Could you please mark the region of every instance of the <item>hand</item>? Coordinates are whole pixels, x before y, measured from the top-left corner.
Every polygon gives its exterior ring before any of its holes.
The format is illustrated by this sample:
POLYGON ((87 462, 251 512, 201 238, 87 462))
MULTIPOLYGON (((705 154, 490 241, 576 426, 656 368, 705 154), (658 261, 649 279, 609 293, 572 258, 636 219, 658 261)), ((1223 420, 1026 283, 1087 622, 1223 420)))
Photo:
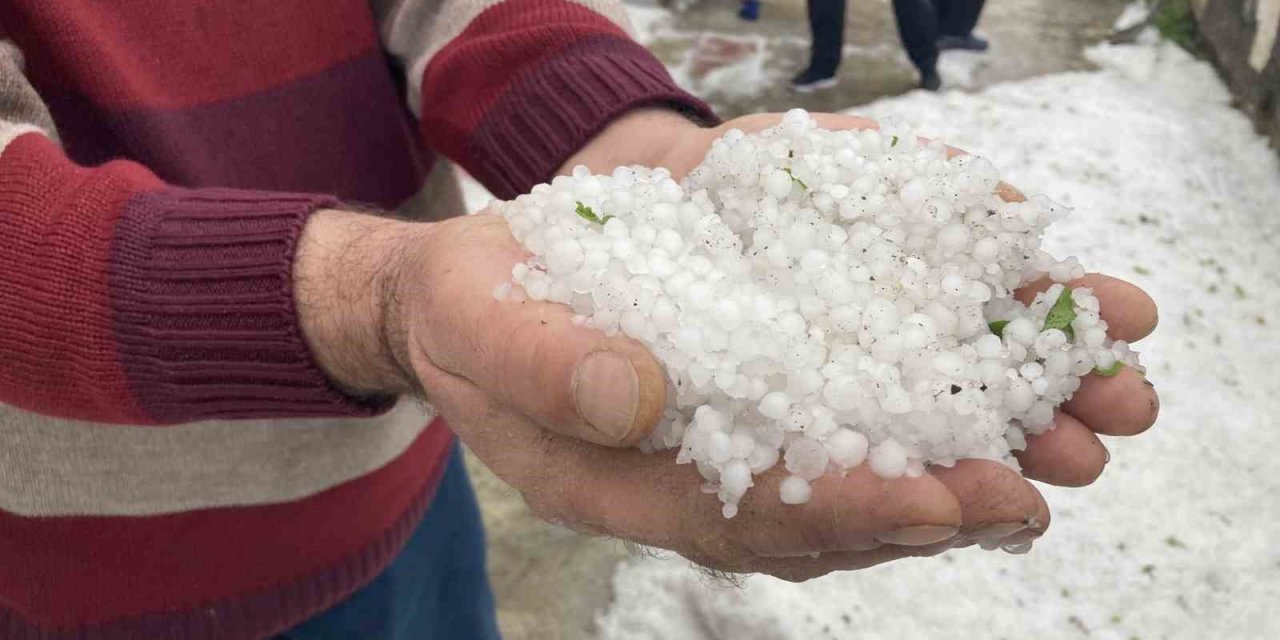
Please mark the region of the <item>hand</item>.
POLYGON ((568 308, 545 302, 495 301, 491 291, 509 279, 510 267, 526 256, 498 216, 484 214, 438 224, 416 255, 421 257, 402 280, 400 317, 406 319, 404 367, 418 377, 427 396, 476 455, 500 477, 520 491, 537 515, 588 533, 605 534, 673 550, 704 565, 737 572, 762 572, 797 580, 839 569, 859 568, 901 557, 936 553, 968 539, 958 535, 967 520, 979 524, 1012 521, 1047 525, 1048 511, 1038 494, 1021 489, 1026 482, 1002 466, 968 461, 957 466, 953 487, 933 476, 883 480, 862 467, 845 477, 818 479, 811 503, 789 507, 778 500, 781 468, 761 476, 733 520, 722 518, 719 499, 700 490, 704 481, 691 465, 676 465, 671 451, 649 456, 637 450, 600 446, 631 444, 654 428, 665 400, 663 372, 637 342, 573 326, 568 308), (582 408, 590 395, 619 392, 624 404, 638 399, 641 410, 614 413, 628 429, 623 437, 609 439, 583 424, 594 414, 582 408), (623 354, 635 373, 590 391, 574 381, 591 380, 595 373, 577 374, 597 353, 623 354))
MULTIPOLYGON (((457 265, 447 276, 455 282, 426 297, 417 314, 427 314, 431 298, 457 301, 449 321, 421 332, 441 331, 440 336, 411 339, 409 359, 428 396, 479 458, 521 493, 539 516, 583 531, 614 536, 676 551, 703 565, 736 572, 762 572, 796 581, 836 570, 856 569, 903 557, 932 554, 976 541, 1010 544, 1024 543, 1042 534, 1049 521, 1049 509, 1037 491, 1019 475, 993 462, 970 460, 919 478, 880 479, 862 467, 845 477, 824 477, 815 482, 813 500, 806 505, 788 506, 778 500, 778 484, 785 475, 779 468, 760 477, 733 520, 722 519, 718 499, 699 490, 704 481, 691 465, 676 465, 670 452, 648 455, 635 450, 608 448, 587 442, 542 409, 544 402, 571 407, 572 375, 556 361, 543 365, 536 354, 584 353, 599 335, 572 327, 562 306, 532 302, 496 302, 487 292, 507 280, 508 267, 523 255, 496 215, 460 220, 436 238, 440 270, 457 265), (506 352, 501 347, 504 335, 516 340, 506 352), (468 353, 480 356, 474 364, 465 364, 468 353), (504 256, 503 260, 482 260, 480 256, 504 256), (519 388, 502 386, 524 380, 519 388)), ((1103 451, 1089 427, 1063 413, 1057 430, 1034 442, 1027 467, 1086 481, 1101 470, 1103 451)), ((1106 312, 1114 335, 1136 337, 1151 320, 1131 298, 1135 290, 1096 279, 1104 309, 1139 309, 1132 316, 1106 312)), ((1120 377, 1089 382, 1076 401, 1088 411, 1099 411, 1107 400, 1102 394, 1124 393, 1129 380, 1120 377)), ((1140 431, 1148 417, 1101 411, 1107 432, 1140 431)), ((662 375, 646 367, 636 381, 658 397, 662 375)))
MULTIPOLYGON (((1082 486, 1092 483, 1102 471, 1110 456, 1097 434, 1117 436, 1137 435, 1153 425, 1160 405, 1152 385, 1138 372, 1126 368, 1114 377, 1087 376, 1075 396, 1055 414, 1056 428, 1040 436, 1029 436, 1027 449, 1017 455, 1026 477, 1062 486, 1082 486)), ((677 179, 701 162, 712 142, 734 127, 751 133, 774 125, 780 120, 780 114, 761 114, 742 117, 713 128, 701 128, 675 114, 644 111, 620 119, 562 166, 563 173, 577 164, 585 164, 597 172, 606 172, 623 163, 668 167, 677 179)), ((950 490, 964 510, 961 529, 965 539, 974 540, 1021 528, 1017 521, 982 513, 983 503, 1014 496, 1035 524, 1010 534, 1002 543, 1016 546, 1042 534, 1049 517, 1042 498, 1031 484, 995 463, 968 460, 951 469, 933 468, 930 474, 950 490)), ((1157 322, 1156 308, 1150 297, 1134 285, 1101 274, 1091 274, 1069 286, 1092 288, 1099 297, 1111 337, 1133 342, 1150 334, 1157 322)), ((830 129, 877 128, 875 121, 849 115, 813 114, 821 126, 830 129)), ((1026 302, 1051 284, 1045 280, 1025 287, 1016 297, 1026 302)), ((1003 182, 998 191, 1007 200, 1021 200, 1023 195, 1003 182)), ((825 489, 815 488, 815 499, 825 489)), ((949 147, 950 154, 965 153, 949 147)))
MULTIPOLYGON (((429 225, 404 223, 326 211, 307 224, 295 268, 301 323, 321 365, 345 388, 374 392, 423 391, 478 457, 523 494, 537 514, 569 526, 671 549, 714 569, 764 573, 795 580, 943 550, 977 541, 1019 545, 1043 534, 1050 517, 1043 499, 1021 476, 997 464, 972 460, 916 478, 880 479, 863 467, 846 476, 817 479, 812 502, 784 506, 778 499, 779 469, 759 477, 734 520, 722 519, 717 498, 701 492, 702 479, 691 465, 676 465, 672 456, 601 445, 632 445, 654 428, 666 400, 661 368, 637 342, 572 326, 569 309, 549 303, 496 301, 491 294, 525 255, 498 216, 478 215, 429 225)), ((1131 371, 1110 379, 1089 380, 1059 417, 1059 428, 1033 440, 1022 460, 1030 475, 1065 484, 1088 483, 1100 472, 1106 453, 1094 434, 1138 433, 1154 420, 1155 396, 1131 371)), ((1130 285, 1096 275, 1093 282, 1114 336, 1134 340, 1156 324, 1151 300, 1130 285)), ((593 155, 587 163, 599 172, 630 163, 666 164, 687 171, 717 133, 702 129, 700 138, 681 128, 679 133, 651 131, 648 140, 682 140, 670 161, 615 153, 593 155)), ((611 127, 596 140, 617 140, 611 127)))

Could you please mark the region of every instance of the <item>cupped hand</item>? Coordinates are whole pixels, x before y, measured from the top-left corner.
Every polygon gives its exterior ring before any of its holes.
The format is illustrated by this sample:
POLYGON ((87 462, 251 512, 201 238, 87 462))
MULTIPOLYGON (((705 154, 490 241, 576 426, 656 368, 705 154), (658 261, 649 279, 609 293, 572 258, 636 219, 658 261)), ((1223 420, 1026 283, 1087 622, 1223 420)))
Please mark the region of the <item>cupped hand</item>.
MULTIPOLYGON (((862 466, 843 476, 816 479, 810 503, 786 506, 779 499, 780 468, 757 477, 734 519, 723 519, 718 498, 701 490, 704 482, 692 465, 677 465, 671 452, 648 455, 630 447, 650 433, 660 419, 666 401, 664 371, 648 351, 636 341, 573 325, 569 308, 548 302, 496 300, 492 292, 511 278, 511 268, 527 257, 499 215, 482 214, 433 224, 346 235, 366 240, 326 240, 327 226, 305 236, 300 256, 315 256, 299 264, 344 265, 326 255, 327 249, 399 243, 392 278, 364 277, 360 268, 321 269, 300 286, 303 326, 315 345, 375 340, 388 356, 364 362, 321 348, 317 356, 322 365, 349 388, 362 389, 360 371, 371 370, 424 394, 482 461, 521 493, 537 514, 570 527, 670 549, 706 566, 736 572, 762 572, 794 581, 975 543, 1021 551, 1047 528, 1051 514, 1042 496, 1021 474, 991 461, 968 460, 913 478, 881 479, 862 466), (380 331, 356 331, 364 323, 335 320, 339 312, 363 305, 306 304, 309 281, 322 289, 327 280, 346 281, 354 299, 362 287, 385 291, 367 311, 380 331)), ((1019 457, 1027 477, 1064 485, 1086 485, 1099 475, 1108 457, 1098 435, 1135 435, 1152 425, 1159 405, 1153 390, 1139 373, 1127 368, 1114 378, 1087 376, 1078 392, 1056 415, 1057 428, 1032 438, 1019 457)), ((675 115, 649 112, 621 120, 566 163, 565 170, 581 162, 599 173, 627 163, 670 167, 677 178, 701 161, 712 141, 730 127, 753 131, 777 123, 778 115, 748 116, 713 129, 698 128, 675 115)), ((1104 275, 1091 275, 1072 285, 1093 287, 1112 337, 1132 341, 1149 334, 1157 322, 1154 302, 1137 287, 1104 275)), ((829 128, 867 128, 876 124, 858 117, 818 114, 819 123, 829 128)), ((1025 299, 1049 283, 1035 283, 1017 294, 1025 299)), ((1021 198, 1015 190, 1001 186, 1005 198, 1021 198)), ((380 382, 370 389, 400 388, 380 382)), ((363 355, 376 349, 351 349, 363 355)))
MULTIPOLYGON (((758 477, 733 520, 723 519, 718 498, 701 490, 705 482, 691 465, 677 465, 670 451, 650 455, 627 447, 647 435, 659 419, 665 399, 663 371, 642 346, 623 336, 608 336, 570 323, 571 310, 549 302, 497 300, 491 292, 510 279, 510 268, 526 256, 498 215, 482 214, 438 224, 420 253, 414 285, 403 291, 406 347, 399 357, 418 379, 427 397, 481 460, 518 491, 540 517, 586 532, 609 535, 675 551, 705 566, 736 572, 761 572, 794 581, 975 543, 1018 550, 1045 532, 1051 514, 1043 498, 1021 475, 993 461, 967 460, 916 478, 880 479, 863 466, 843 477, 829 476, 814 481, 812 501, 802 506, 779 502, 780 468, 758 477), (592 370, 601 357, 610 365, 592 370)), ((1114 398, 1152 393, 1132 372, 1111 378, 1089 379, 1058 419, 1058 428, 1032 440, 1022 459, 1028 475, 1068 485, 1091 481, 1104 465, 1105 453, 1094 433, 1127 434, 1142 431, 1154 415, 1141 413, 1132 399, 1117 403, 1114 398)), ((1091 276, 1083 282, 1097 291, 1113 336, 1132 340, 1145 334, 1154 323, 1154 308, 1138 288, 1101 276, 1091 276)))
MULTIPOLYGON (((1142 433, 1155 423, 1160 403, 1151 383, 1138 371, 1126 367, 1113 377, 1087 375, 1075 395, 1055 413, 1055 428, 1039 436, 1028 436, 1026 450, 1016 453, 1025 477, 1063 486, 1083 486, 1095 481, 1111 457, 1098 435, 1130 436, 1142 433)), ((565 163, 562 171, 583 163, 598 173, 626 163, 668 167, 678 179, 701 162, 714 141, 733 128, 752 133, 778 124, 783 114, 755 114, 735 119, 711 128, 697 127, 673 114, 651 111, 635 114, 630 122, 622 120, 577 155, 565 163)), ((1048 514, 1034 515, 1020 521, 982 513, 982 505, 1005 498, 1000 491, 990 491, 986 478, 996 477, 1027 505, 1045 503, 1031 484, 991 462, 965 461, 952 468, 933 467, 929 475, 943 483, 966 508, 961 528, 967 539, 987 539, 1009 532, 1000 542, 1016 549, 1043 533, 1048 514)), ((1101 305, 1101 313, 1111 338, 1134 343, 1150 334, 1157 324, 1157 310, 1152 298, 1139 288, 1127 282, 1101 274, 1091 274, 1068 285, 1093 289, 1101 305)), ((810 114, 826 129, 878 129, 878 123, 865 118, 839 114, 810 114)), ((1026 303, 1052 283, 1044 280, 1030 284, 1015 294, 1026 303)), ((1023 200, 1021 192, 1002 182, 997 192, 1008 201, 1023 200)), ((950 155, 964 154, 963 150, 947 147, 950 155)))
POLYGON ((701 490, 705 482, 692 465, 677 465, 672 451, 647 454, 628 446, 648 434, 660 419, 665 400, 665 374, 639 342, 572 325, 570 309, 552 302, 497 300, 492 291, 510 279, 511 267, 526 256, 499 215, 481 214, 437 224, 403 279, 399 316, 407 328, 399 361, 417 378, 426 396, 470 448, 494 472, 519 491, 540 517, 586 532, 605 534, 675 551, 705 566, 736 572, 762 572, 796 581, 834 571, 860 568, 903 557, 931 554, 980 538, 993 542, 1022 530, 1042 531, 1050 518, 1044 501, 1018 474, 1000 465, 968 460, 937 475, 894 479, 878 478, 864 466, 842 477, 825 477, 813 482, 813 499, 805 505, 786 505, 779 500, 779 484, 786 474, 779 468, 759 476, 732 521, 723 518, 718 498, 701 490), (601 374, 591 367, 603 355, 611 364, 601 374))

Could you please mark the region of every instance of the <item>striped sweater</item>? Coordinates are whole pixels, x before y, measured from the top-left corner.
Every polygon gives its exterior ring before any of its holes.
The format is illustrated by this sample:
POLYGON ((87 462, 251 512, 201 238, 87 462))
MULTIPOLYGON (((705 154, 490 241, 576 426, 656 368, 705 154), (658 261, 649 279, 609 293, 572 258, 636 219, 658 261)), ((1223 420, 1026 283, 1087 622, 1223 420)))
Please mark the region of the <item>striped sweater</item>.
POLYGON ((430 501, 453 436, 428 408, 408 399, 350 397, 329 383, 310 355, 295 316, 290 267, 300 230, 311 211, 349 201, 428 218, 459 214, 460 199, 442 156, 464 167, 498 196, 511 197, 540 182, 616 115, 640 105, 664 105, 710 120, 706 107, 675 87, 658 62, 627 36, 623 9, 609 0, 7 0, 0 4, 0 321, 0 638, 259 638, 287 628, 340 600, 379 573, 402 544, 430 501))

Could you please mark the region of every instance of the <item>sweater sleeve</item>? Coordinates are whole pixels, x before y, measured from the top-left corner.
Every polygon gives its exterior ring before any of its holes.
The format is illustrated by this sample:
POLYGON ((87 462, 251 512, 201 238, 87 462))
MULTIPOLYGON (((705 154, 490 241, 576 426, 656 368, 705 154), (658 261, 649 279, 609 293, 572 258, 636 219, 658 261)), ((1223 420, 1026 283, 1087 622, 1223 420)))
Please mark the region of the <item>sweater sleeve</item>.
POLYGON ((625 10, 618 0, 374 0, 386 48, 405 66, 409 105, 419 116, 423 141, 460 164, 500 198, 511 198, 550 178, 556 169, 614 118, 638 106, 666 106, 707 124, 716 120, 708 106, 678 87, 658 60, 631 38, 625 10))
POLYGON ((48 112, 22 73, 20 56, 14 47, 0 42, 0 402, 53 416, 107 423, 166 424, 213 418, 364 415, 383 409, 391 400, 351 398, 332 386, 312 358, 296 318, 291 273, 297 239, 310 212, 335 204, 328 196, 214 189, 185 189, 169 186, 138 164, 118 160, 91 169, 71 162, 58 146, 48 112))

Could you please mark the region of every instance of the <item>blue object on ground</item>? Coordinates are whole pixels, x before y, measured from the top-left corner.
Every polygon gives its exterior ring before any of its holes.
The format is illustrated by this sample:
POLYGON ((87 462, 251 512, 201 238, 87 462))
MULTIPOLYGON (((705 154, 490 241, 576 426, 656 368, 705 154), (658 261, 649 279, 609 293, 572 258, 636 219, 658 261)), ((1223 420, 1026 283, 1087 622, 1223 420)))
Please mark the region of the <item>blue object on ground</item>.
POLYGON ((759 19, 761 12, 761 4, 760 0, 743 0, 738 14, 741 19, 747 21, 755 21, 759 19))

